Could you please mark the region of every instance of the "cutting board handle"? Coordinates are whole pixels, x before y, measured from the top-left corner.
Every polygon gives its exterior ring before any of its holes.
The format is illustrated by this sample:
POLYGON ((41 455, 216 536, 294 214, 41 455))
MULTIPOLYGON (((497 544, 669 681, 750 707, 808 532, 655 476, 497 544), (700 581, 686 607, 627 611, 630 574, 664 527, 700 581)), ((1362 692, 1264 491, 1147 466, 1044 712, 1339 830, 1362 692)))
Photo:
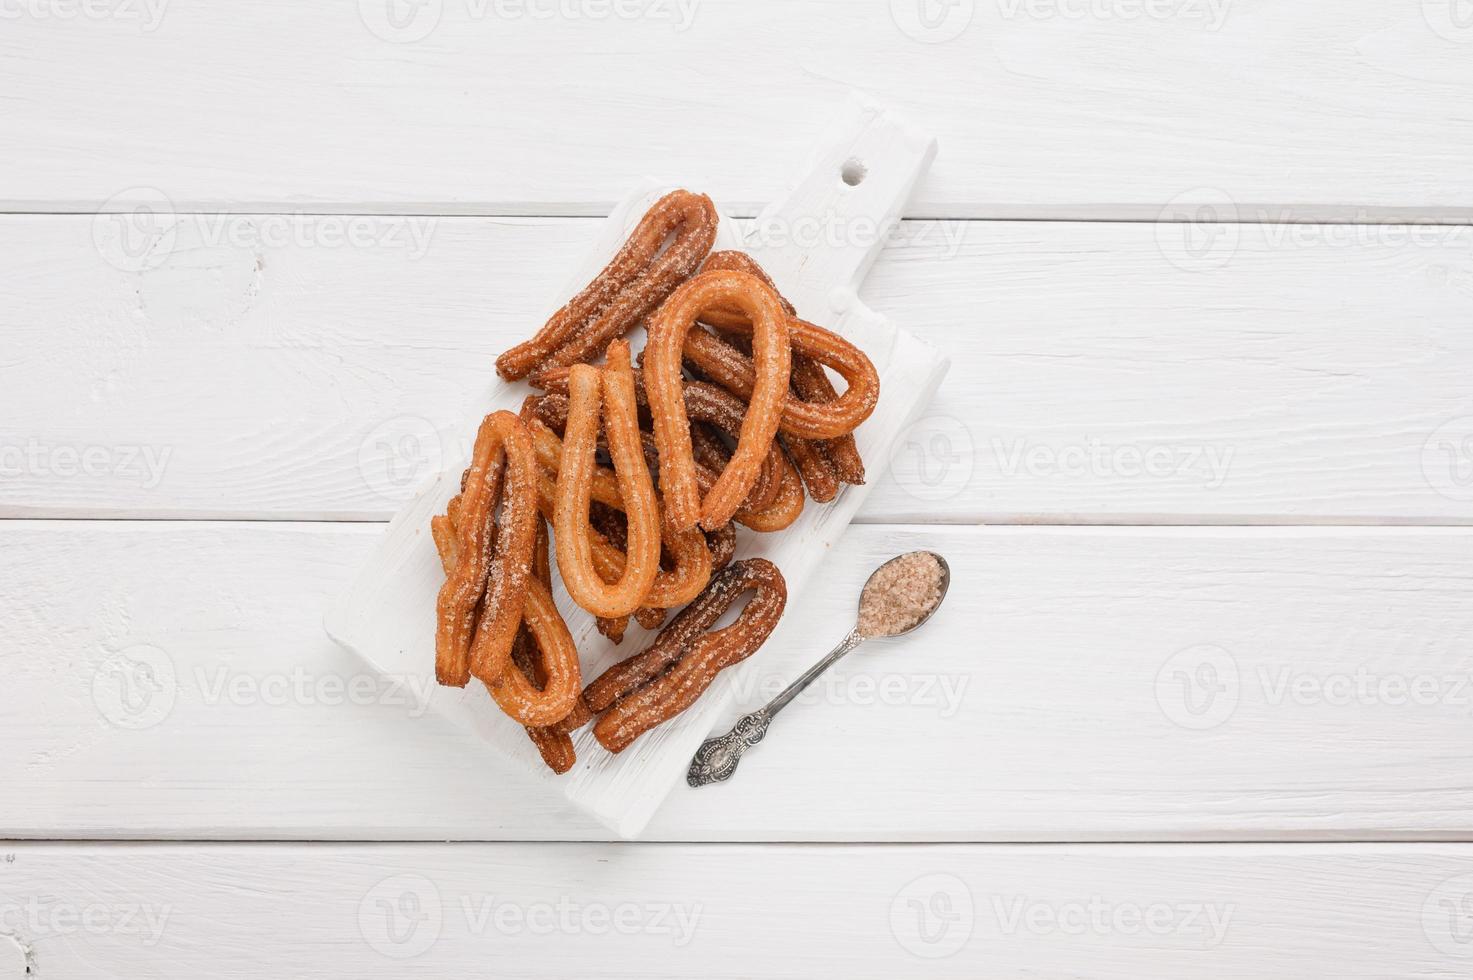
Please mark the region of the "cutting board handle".
POLYGON ((801 311, 812 310, 815 317, 843 313, 853 304, 855 293, 877 257, 898 228, 904 206, 936 154, 936 140, 860 93, 853 93, 835 117, 804 174, 785 197, 764 209, 747 230, 745 246, 777 279, 779 286, 801 311))

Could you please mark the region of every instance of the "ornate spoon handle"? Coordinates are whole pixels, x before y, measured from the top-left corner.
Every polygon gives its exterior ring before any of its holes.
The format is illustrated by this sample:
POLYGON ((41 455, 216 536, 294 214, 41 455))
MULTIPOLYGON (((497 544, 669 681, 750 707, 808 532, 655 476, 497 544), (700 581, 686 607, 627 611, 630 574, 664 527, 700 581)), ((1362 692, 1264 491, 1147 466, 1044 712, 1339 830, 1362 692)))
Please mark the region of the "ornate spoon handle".
POLYGON ((693 757, 687 773, 687 782, 692 788, 730 779, 745 751, 763 739, 773 718, 827 669, 866 640, 856 628, 850 632, 836 648, 801 675, 764 707, 740 718, 729 733, 704 741, 693 757))

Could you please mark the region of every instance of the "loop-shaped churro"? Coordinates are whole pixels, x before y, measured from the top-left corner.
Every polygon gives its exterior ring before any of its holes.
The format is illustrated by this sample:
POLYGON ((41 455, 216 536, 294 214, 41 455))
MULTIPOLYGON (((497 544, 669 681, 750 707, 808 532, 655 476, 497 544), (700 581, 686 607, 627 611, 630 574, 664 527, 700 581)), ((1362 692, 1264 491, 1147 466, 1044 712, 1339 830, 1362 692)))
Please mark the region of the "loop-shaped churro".
POLYGON ((807 440, 792 436, 780 434, 779 441, 801 476, 808 493, 816 502, 825 503, 832 501, 837 495, 841 481, 838 471, 826 448, 828 444, 818 440, 807 440))
POLYGON ((554 524, 557 563, 571 598, 596 616, 613 618, 630 614, 643 604, 660 569, 661 521, 654 490, 641 445, 632 368, 627 343, 621 340, 609 345, 610 362, 602 371, 587 365, 573 365, 569 388, 569 413, 557 483, 557 497, 554 524), (626 558, 621 575, 607 582, 596 570, 591 556, 589 510, 592 494, 600 403, 606 436, 618 486, 621 507, 628 521, 626 558))
MULTIPOLYGON (((798 471, 811 496, 819 502, 828 502, 838 494, 839 474, 826 449, 832 442, 802 439, 780 431, 773 448, 774 453, 779 451, 779 444, 798 471)), ((749 511, 762 510, 774 503, 780 486, 759 480, 757 486, 748 497, 744 506, 749 511), (759 493, 765 493, 761 500, 757 499, 759 493)), ((687 384, 702 383, 732 399, 744 412, 745 406, 738 397, 708 380, 696 365, 687 361, 686 366, 700 381, 687 384)), ((693 426, 693 442, 697 463, 717 466, 714 455, 708 451, 703 457, 703 446, 698 438, 700 426, 693 426)), ((744 354, 749 355, 750 347, 742 337, 728 338, 744 354)), ((794 355, 792 369, 795 375, 800 368, 801 355, 794 355)), ((852 443, 853 436, 839 437, 852 443)), ((742 520, 740 510, 737 519, 742 520)))
POLYGON ((590 710, 602 713, 594 727, 595 738, 610 752, 619 753, 644 732, 685 710, 708 688, 720 671, 744 660, 760 648, 778 622, 786 603, 786 586, 780 571, 767 560, 755 558, 735 562, 715 577, 705 591, 670 622, 645 651, 610 668, 584 690, 583 701, 590 710), (749 591, 755 592, 734 623, 713 633, 706 632, 741 595, 749 591))
MULTIPOLYGON (((699 594, 708 582, 712 569, 711 556, 699 529, 678 530, 661 521, 660 536, 664 551, 670 560, 668 569, 661 564, 644 598, 646 606, 660 609, 683 605, 699 594)), ((528 422, 539 462, 544 472, 557 480, 561 472, 565 444, 540 417, 537 399, 527 399, 522 414, 528 422)), ((588 536, 591 561, 605 581, 619 581, 623 576, 626 563, 626 543, 612 541, 593 526, 590 517, 588 536)), ((624 512, 624 504, 616 474, 601 466, 594 465, 590 490, 591 502, 624 512)), ((539 502, 550 519, 556 512, 556 485, 544 479, 539 502)), ((641 607, 633 614, 647 624, 654 615, 641 607)), ((627 514, 624 534, 627 539, 627 514)))
MULTIPOLYGON (((537 749, 545 764, 557 774, 568 772, 576 762, 576 753, 571 736, 555 723, 547 726, 524 727, 529 739, 537 749)), ((513 664, 539 690, 545 688, 548 676, 544 668, 540 651, 525 625, 518 634, 513 650, 513 664)))
POLYGON ((714 205, 707 196, 676 189, 651 206, 623 246, 598 276, 548 320, 533 338, 503 353, 497 360, 497 372, 507 380, 518 380, 540 368, 589 361, 601 354, 611 340, 626 334, 658 307, 676 287, 694 273, 713 245, 718 218, 714 205), (662 253, 660 248, 673 233, 674 239, 662 253))
MULTIPOLYGON (((809 446, 810 442, 788 433, 784 442, 801 474, 811 496, 818 502, 827 502, 837 494, 839 481, 853 485, 862 485, 865 480, 864 465, 851 432, 825 440, 812 440, 817 446, 809 446)), ((798 398, 813 403, 831 403, 839 397, 822 364, 798 350, 793 353, 791 388, 798 398)), ((734 269, 756 275, 776 291, 790 317, 796 317, 796 309, 780 292, 767 272, 746 253, 728 250, 711 253, 702 269, 734 269)))
MULTIPOLYGON (((684 381, 683 389, 687 415, 692 421, 709 425, 739 443, 748 408, 739 398, 717 385, 700 381, 684 381)), ((775 438, 761 461, 758 476, 735 515, 764 509, 772 504, 778 494, 784 466, 781 448, 775 438)), ((719 455, 723 462, 716 466, 717 455, 698 447, 698 435, 692 431, 693 452, 698 462, 713 466, 718 477, 730 463, 732 454, 723 447, 719 455)), ((709 495, 709 489, 702 486, 702 495, 709 495)))
MULTIPOLYGON (((804 506, 804 486, 794 464, 775 440, 773 450, 777 462, 774 490, 760 507, 752 503, 755 495, 751 495, 734 516, 734 521, 758 532, 774 532, 788 527, 800 516, 804 506)), ((729 462, 731 453, 720 441, 703 434, 698 427, 693 427, 692 434, 697 466, 697 483, 702 494, 707 494, 729 462)))
MULTIPOLYGON (((568 665, 555 663, 545 656, 525 619, 518 632, 512 654, 513 670, 520 671, 540 696, 547 693, 555 671, 562 666, 564 680, 553 685, 555 689, 566 683, 568 665)), ((559 775, 569 770, 576 763, 576 753, 568 730, 559 723, 574 715, 582 705, 581 696, 576 696, 568 714, 558 723, 540 726, 526 726, 526 732, 546 764, 559 775)), ((549 532, 546 520, 539 514, 532 571, 533 577, 550 593, 552 585, 549 532)), ((518 696, 525 696, 523 691, 505 694, 509 700, 518 696)))
MULTIPOLYGON (((798 317, 789 321, 792 350, 835 370, 849 384, 844 393, 829 402, 809 402, 785 391, 780 424, 781 432, 809 439, 830 439, 853 432, 874 411, 879 395, 879 377, 874 365, 862 351, 831 331, 798 317)), ((759 372, 743 352, 704 330, 690 330, 685 340, 684 356, 705 375, 744 399, 751 401, 759 372)), ((713 310, 701 316, 703 321, 724 332, 745 335, 753 330, 749 320, 740 313, 713 310)))
MULTIPOLYGON (((727 524, 713 532, 703 532, 709 554, 711 575, 727 566, 734 556, 736 538, 734 525, 727 524)), ((634 612, 633 617, 645 630, 654 630, 663 626, 667 613, 667 609, 655 606, 644 606, 634 612)), ((617 644, 621 642, 628 622, 627 617, 617 620, 599 620, 599 631, 617 644)), ((705 578, 709 582, 709 573, 705 578)), ((685 534, 693 532, 679 532, 685 534)))
POLYGON ((852 433, 876 408, 880 379, 868 357, 834 333, 800 318, 756 262, 736 251, 710 254, 718 218, 708 197, 675 190, 655 203, 601 273, 549 319, 533 338, 498 357, 497 370, 507 380, 528 377, 551 393, 524 402, 521 418, 499 411, 484 421, 459 493, 430 527, 447 575, 437 603, 436 670, 441 682, 461 686, 479 676, 503 711, 523 724, 546 764, 560 774, 577 763, 570 733, 596 717, 595 736, 610 752, 620 752, 644 732, 687 709, 725 668, 750 657, 768 638, 786 603, 786 586, 778 569, 760 558, 734 562, 736 521, 761 532, 786 528, 801 514, 807 494, 821 502, 833 499, 841 483, 863 483, 864 471, 852 433), (572 637, 552 600, 551 550, 570 594, 617 643, 632 616, 648 629, 659 628, 668 611, 687 603, 643 652, 611 668, 580 693, 580 664, 572 637), (623 336, 644 322, 650 341, 636 372, 623 336), (740 596, 753 594, 730 627, 712 629, 740 596), (840 395, 829 372, 845 380, 840 395))
POLYGON ((479 428, 470 464, 462 477, 462 492, 450 501, 446 514, 432 519, 432 532, 448 575, 437 600, 436 671, 440 684, 462 687, 473 674, 489 682, 506 670, 523 610, 524 596, 535 544, 537 510, 536 487, 538 472, 530 437, 517 415, 499 410, 487 416, 479 428))
POLYGON ((530 636, 540 651, 541 667, 546 677, 544 686, 540 690, 523 671, 510 666, 487 685, 493 698, 506 714, 526 727, 537 728, 553 725, 568 716, 578 699, 581 673, 577 650, 569 630, 557 609, 549 589, 535 577, 527 577, 523 619, 530 636))
POLYGON ((665 499, 667 521, 681 529, 699 524, 709 530, 728 523, 754 485, 777 430, 790 381, 791 354, 786 315, 774 291, 759 279, 745 273, 719 270, 699 274, 679 287, 649 321, 644 377, 659 456, 661 489, 665 499), (733 458, 704 499, 698 489, 681 373, 681 359, 687 336, 698 332, 696 321, 707 309, 739 308, 752 328, 752 384, 745 395, 749 403, 733 458))
POLYGON ((735 520, 756 532, 771 533, 785 529, 793 524, 802 513, 805 501, 803 483, 796 468, 785 454, 780 456, 781 462, 778 491, 769 505, 759 510, 739 510, 735 520))
MULTIPOLYGON (((710 492, 733 454, 714 436, 701 427, 708 424, 734 440, 739 440, 747 409, 742 400, 714 383, 685 380, 682 384, 687 415, 691 423, 692 452, 696 464, 698 489, 703 496, 710 492)), ((787 461, 783 459, 782 448, 774 441, 762 462, 755 482, 733 517, 740 523, 746 523, 745 516, 766 510, 778 502, 787 461)), ((540 373, 531 379, 533 384, 549 392, 541 400, 530 399, 531 414, 551 428, 565 426, 569 368, 559 368, 540 373)), ((649 403, 643 370, 635 369, 636 397, 641 407, 648 409, 649 403)), ((654 435, 645 432, 646 458, 658 467, 658 447, 653 445, 654 435)), ((538 439, 539 457, 546 467, 550 443, 538 439)), ((599 477, 596 473, 595 500, 599 499, 599 477)))

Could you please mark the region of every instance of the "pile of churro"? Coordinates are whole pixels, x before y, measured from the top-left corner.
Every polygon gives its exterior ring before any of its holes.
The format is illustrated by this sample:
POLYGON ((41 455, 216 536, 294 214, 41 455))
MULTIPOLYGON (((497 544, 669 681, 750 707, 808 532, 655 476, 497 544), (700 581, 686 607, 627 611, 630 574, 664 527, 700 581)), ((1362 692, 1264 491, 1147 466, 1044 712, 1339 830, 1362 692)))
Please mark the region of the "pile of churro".
POLYGON ((436 673, 440 684, 459 687, 480 679, 504 713, 523 725, 549 768, 563 774, 576 763, 572 734, 591 722, 596 740, 612 753, 693 705, 721 671, 754 655, 775 628, 786 603, 786 582, 777 567, 762 558, 735 559, 737 524, 759 532, 778 532, 794 524, 807 500, 832 501, 843 484, 863 484, 864 466, 851 434, 876 408, 880 379, 868 356, 835 333, 802 319, 757 263, 741 251, 711 252, 719 218, 709 197, 678 189, 657 201, 605 269, 528 340, 500 356, 496 370, 507 381, 527 380, 535 390, 518 413, 495 411, 482 422, 460 490, 430 528, 447 576, 437 602, 436 673), (646 649, 616 664, 584 687, 576 645, 552 598, 554 563, 571 600, 596 617, 599 632, 619 644, 631 619, 658 634, 646 649), (724 612, 751 593, 733 624, 711 631, 724 612), (627 338, 643 327, 647 341, 636 362, 627 338), (830 371, 846 385, 837 392, 830 371))

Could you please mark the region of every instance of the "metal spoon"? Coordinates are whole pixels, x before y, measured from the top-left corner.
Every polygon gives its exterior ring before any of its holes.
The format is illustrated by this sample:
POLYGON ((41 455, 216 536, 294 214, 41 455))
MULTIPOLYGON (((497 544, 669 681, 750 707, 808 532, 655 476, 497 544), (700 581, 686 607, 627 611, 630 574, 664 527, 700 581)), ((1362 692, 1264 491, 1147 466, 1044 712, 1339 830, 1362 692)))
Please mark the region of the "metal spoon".
MULTIPOLYGON (((745 751, 763 739, 774 717, 831 666, 868 639, 899 637, 913 632, 926 622, 942 604, 950 584, 949 564, 938 554, 928 551, 941 565, 940 595, 933 606, 915 623, 899 632, 882 636, 865 636, 857 624, 835 649, 807 670, 763 708, 743 716, 727 734, 705 741, 696 752, 688 768, 687 781, 692 788, 730 779, 745 751)), ((884 563, 867 579, 866 588, 882 569, 908 555, 900 555, 884 563)))

